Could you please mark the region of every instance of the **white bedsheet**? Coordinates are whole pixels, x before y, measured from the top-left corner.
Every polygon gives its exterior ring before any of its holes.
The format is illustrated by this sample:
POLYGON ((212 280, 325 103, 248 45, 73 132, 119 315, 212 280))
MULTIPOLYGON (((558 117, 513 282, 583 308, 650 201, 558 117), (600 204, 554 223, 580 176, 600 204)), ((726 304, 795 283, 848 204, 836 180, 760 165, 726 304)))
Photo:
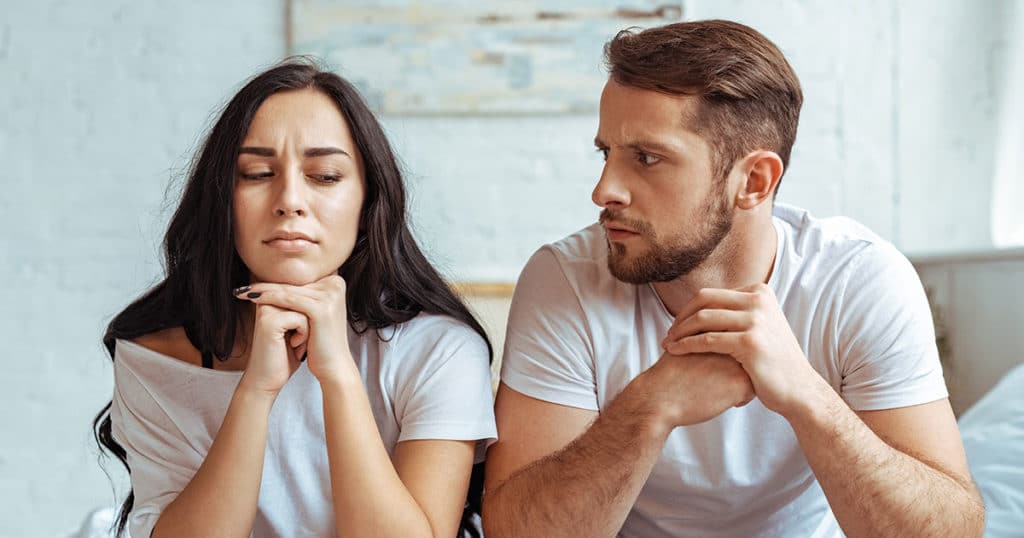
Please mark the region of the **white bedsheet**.
POLYGON ((986 506, 986 537, 1024 537, 1024 363, 1007 373, 997 385, 960 417, 959 424, 972 474, 985 500, 986 506))

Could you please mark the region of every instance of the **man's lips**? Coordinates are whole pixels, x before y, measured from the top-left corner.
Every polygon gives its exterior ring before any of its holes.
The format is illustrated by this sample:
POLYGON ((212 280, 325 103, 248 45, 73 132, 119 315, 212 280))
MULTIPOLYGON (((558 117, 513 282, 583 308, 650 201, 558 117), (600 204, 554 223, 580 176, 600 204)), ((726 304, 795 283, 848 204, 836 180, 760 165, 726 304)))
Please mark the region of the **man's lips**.
POLYGON ((639 233, 629 229, 615 225, 605 224, 606 233, 609 240, 612 241, 622 241, 639 236, 639 233))

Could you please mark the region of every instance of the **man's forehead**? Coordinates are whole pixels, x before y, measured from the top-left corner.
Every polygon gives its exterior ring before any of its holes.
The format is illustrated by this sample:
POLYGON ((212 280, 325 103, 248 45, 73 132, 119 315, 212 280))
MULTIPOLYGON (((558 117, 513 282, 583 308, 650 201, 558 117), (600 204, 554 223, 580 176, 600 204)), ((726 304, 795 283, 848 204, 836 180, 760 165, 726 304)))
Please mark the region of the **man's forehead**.
POLYGON ((701 137, 696 128, 696 110, 699 105, 699 98, 692 96, 673 95, 622 85, 613 81, 609 81, 602 96, 599 118, 598 139, 617 144, 631 144, 643 141, 650 142, 669 143, 678 138, 701 137))

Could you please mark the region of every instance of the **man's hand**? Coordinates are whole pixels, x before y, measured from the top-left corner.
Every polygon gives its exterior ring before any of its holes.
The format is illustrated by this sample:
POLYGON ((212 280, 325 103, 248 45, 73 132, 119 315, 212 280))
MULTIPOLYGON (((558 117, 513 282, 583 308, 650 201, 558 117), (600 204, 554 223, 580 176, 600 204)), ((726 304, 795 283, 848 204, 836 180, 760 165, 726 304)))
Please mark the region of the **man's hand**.
POLYGON ((822 382, 820 375, 810 366, 783 313, 773 292, 767 285, 759 284, 737 290, 702 289, 680 312, 662 345, 667 352, 680 355, 699 353, 716 353, 730 356, 739 363, 750 377, 755 393, 766 407, 786 417, 802 402, 802 395, 806 388, 822 382))
POLYGON ((660 417, 659 426, 669 431, 675 427, 696 424, 712 419, 732 407, 741 407, 754 398, 754 389, 748 376, 736 361, 727 356, 705 353, 690 354, 683 356, 666 353, 659 358, 658 362, 635 379, 627 390, 638 391, 631 400, 636 403, 652 407, 651 416, 660 417))

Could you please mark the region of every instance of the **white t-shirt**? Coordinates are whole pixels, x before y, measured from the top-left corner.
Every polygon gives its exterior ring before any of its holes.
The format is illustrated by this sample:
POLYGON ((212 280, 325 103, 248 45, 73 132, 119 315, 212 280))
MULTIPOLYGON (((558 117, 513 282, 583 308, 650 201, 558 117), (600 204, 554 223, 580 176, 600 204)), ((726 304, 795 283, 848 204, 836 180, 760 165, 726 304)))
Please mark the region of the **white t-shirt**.
MULTIPOLYGON (((478 457, 496 437, 487 349, 483 339, 467 326, 447 317, 422 314, 407 322, 381 331, 384 342, 373 329, 360 335, 348 328, 349 345, 364 382, 378 430, 390 455, 400 441, 419 439, 478 440, 478 457)), ((148 537, 163 509, 188 485, 210 449, 243 372, 206 369, 175 359, 128 341, 117 340, 114 365, 115 391, 111 411, 113 437, 126 451, 136 501, 128 522, 131 536, 148 537)), ((266 447, 251 447, 264 453, 263 473, 252 536, 334 536, 335 530, 320 384, 303 363, 278 395, 270 414, 266 447)))
MULTIPOLYGON (((877 410, 921 404, 948 397, 938 357, 930 311, 920 282, 910 263, 889 243, 847 218, 815 219, 799 208, 776 204, 773 221, 779 239, 775 266, 769 282, 808 360, 854 410, 877 410)), ((600 412, 632 379, 655 363, 662 353, 660 343, 674 320, 651 285, 632 285, 613 278, 607 267, 608 247, 603 229, 597 223, 535 253, 519 278, 510 312, 501 380, 515 391, 546 401, 600 412)), ((755 400, 743 408, 734 408, 706 423, 674 429, 620 533, 628 537, 693 536, 712 537, 762 536, 815 537, 840 535, 839 527, 787 421, 755 400)))

